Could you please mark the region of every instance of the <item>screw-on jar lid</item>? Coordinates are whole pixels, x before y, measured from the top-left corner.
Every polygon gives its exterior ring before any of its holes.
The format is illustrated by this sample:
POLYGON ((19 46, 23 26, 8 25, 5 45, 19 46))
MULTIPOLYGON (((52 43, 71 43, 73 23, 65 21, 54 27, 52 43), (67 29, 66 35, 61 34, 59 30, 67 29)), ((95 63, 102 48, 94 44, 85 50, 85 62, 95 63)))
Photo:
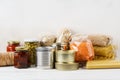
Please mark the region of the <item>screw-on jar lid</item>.
POLYGON ((19 44, 21 42, 19 41, 8 41, 8 44, 19 44))
POLYGON ((35 49, 38 51, 48 51, 52 49, 54 47, 39 47, 35 49))
POLYGON ((27 51, 27 48, 26 48, 22 46, 14 48, 17 50, 15 51, 27 51))
POLYGON ((25 39, 24 42, 40 42, 36 39, 25 39))

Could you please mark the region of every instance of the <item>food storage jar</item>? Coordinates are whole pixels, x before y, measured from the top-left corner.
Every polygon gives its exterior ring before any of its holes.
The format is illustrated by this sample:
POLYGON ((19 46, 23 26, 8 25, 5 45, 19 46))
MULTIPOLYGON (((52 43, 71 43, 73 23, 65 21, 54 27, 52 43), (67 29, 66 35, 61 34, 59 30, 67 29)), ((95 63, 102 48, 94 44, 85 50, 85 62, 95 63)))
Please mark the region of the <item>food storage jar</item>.
POLYGON ((18 41, 8 41, 7 49, 6 47, 7 52, 12 52, 16 51, 15 48, 19 46, 20 46, 20 42, 18 41))
POLYGON ((14 54, 14 67, 19 68, 26 68, 30 67, 30 63, 29 58, 30 57, 28 51, 28 50, 23 47, 16 47, 16 50, 14 54))
POLYGON ((24 40, 24 44, 25 48, 29 51, 30 57, 29 59, 31 63, 31 67, 35 67, 36 65, 36 49, 39 45, 39 42, 36 40, 24 40))
POLYGON ((37 67, 39 68, 46 69, 50 69, 51 61, 50 56, 52 53, 52 47, 38 47, 37 49, 36 47, 37 53, 37 67))

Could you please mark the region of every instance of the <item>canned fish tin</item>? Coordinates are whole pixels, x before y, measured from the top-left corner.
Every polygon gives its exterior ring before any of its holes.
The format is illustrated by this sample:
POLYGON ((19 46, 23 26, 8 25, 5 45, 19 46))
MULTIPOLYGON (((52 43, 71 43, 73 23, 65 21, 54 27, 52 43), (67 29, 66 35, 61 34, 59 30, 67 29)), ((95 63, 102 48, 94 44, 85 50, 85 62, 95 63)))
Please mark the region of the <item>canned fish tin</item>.
POLYGON ((25 48, 29 51, 30 56, 29 60, 30 60, 32 66, 35 66, 36 64, 36 49, 39 45, 39 42, 36 40, 26 40, 24 41, 25 45, 24 44, 25 48))
POLYGON ((51 65, 50 56, 52 53, 52 47, 38 47, 37 49, 36 47, 37 53, 37 67, 39 68, 46 69, 50 69, 50 63, 51 65))
POLYGON ((74 62, 75 60, 75 51, 73 50, 65 50, 67 51, 58 50, 56 53, 56 61, 59 62, 74 62))
POLYGON ((70 70, 75 70, 79 69, 79 63, 73 63, 75 62, 71 63, 57 63, 59 62, 55 63, 55 66, 57 70, 69 71, 70 70))

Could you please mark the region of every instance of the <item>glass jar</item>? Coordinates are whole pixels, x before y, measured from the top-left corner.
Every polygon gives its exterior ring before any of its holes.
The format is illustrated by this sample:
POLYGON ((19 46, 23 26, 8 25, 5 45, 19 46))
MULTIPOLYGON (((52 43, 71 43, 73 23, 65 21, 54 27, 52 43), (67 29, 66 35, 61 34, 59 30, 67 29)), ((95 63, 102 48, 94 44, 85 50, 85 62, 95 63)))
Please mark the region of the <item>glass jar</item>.
POLYGON ((25 48, 29 51, 30 58, 29 59, 31 63, 31 68, 32 66, 35 67, 36 65, 36 49, 39 45, 39 42, 36 40, 26 40, 24 41, 25 45, 24 43, 25 48))
POLYGON ((28 51, 29 50, 27 50, 23 47, 16 47, 16 50, 14 56, 14 67, 19 68, 26 68, 30 67, 30 63, 29 58, 30 57, 28 51))
POLYGON ((16 51, 15 48, 19 46, 20 46, 20 42, 18 41, 9 41, 8 44, 7 49, 6 47, 7 52, 12 52, 16 51))

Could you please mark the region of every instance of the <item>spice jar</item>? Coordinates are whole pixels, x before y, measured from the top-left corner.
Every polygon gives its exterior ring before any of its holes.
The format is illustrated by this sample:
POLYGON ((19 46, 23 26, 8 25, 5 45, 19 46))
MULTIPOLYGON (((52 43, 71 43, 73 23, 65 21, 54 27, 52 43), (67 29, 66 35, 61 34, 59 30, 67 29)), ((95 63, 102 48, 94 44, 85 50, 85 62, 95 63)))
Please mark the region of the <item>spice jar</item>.
POLYGON ((64 51, 69 49, 69 43, 61 43, 61 50, 63 50, 64 51))
POLYGON ((52 47, 38 47, 37 49, 36 47, 37 53, 37 67, 39 68, 46 69, 50 69, 52 64, 50 63, 54 62, 50 60, 54 60, 49 58, 54 58, 49 56, 53 55, 52 52, 52 47))
POLYGON ((19 68, 26 68, 30 67, 29 55, 28 50, 23 47, 16 47, 16 51, 14 55, 14 67, 19 68))
POLYGON ((39 45, 39 42, 36 40, 25 40, 25 46, 24 44, 25 48, 29 51, 30 58, 29 59, 31 63, 31 67, 34 66, 32 67, 36 66, 36 49, 39 45))
POLYGON ((6 47, 7 52, 12 52, 16 51, 15 48, 19 46, 20 46, 20 42, 18 41, 9 41, 8 44, 7 49, 6 47))

